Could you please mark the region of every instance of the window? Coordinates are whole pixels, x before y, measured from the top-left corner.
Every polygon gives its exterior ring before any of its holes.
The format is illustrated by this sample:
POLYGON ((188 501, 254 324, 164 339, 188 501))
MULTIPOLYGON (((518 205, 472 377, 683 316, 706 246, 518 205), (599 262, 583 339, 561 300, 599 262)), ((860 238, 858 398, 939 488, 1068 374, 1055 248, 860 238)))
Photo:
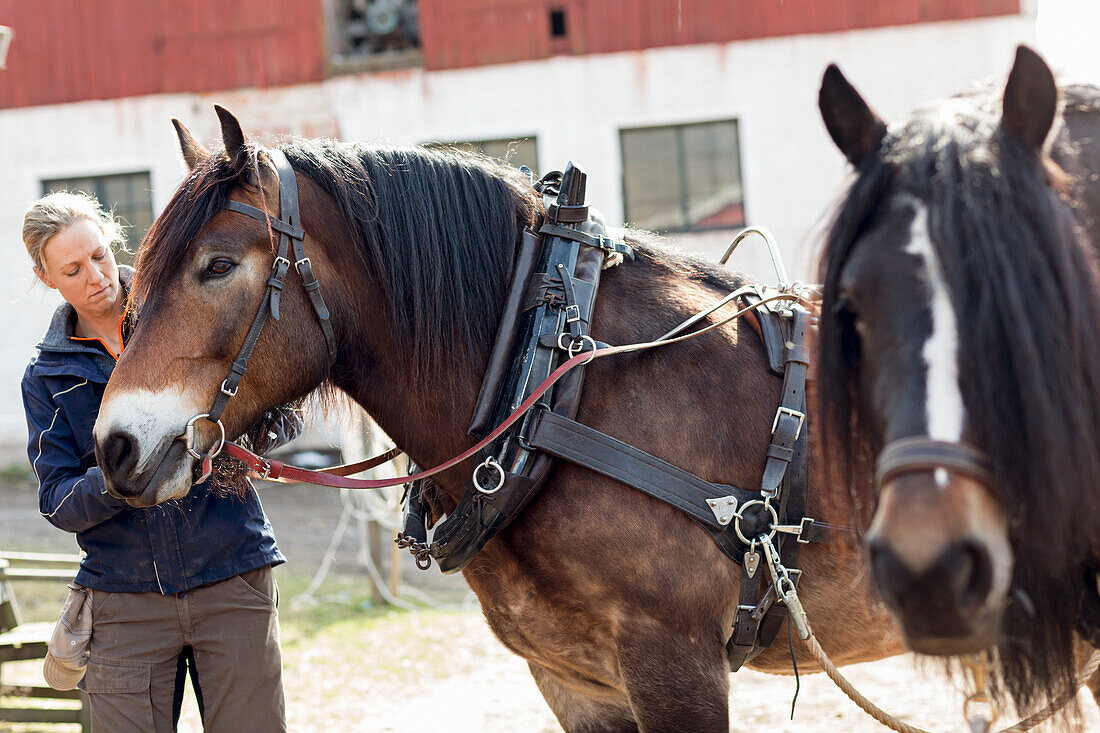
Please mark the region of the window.
POLYGON ((550 22, 551 36, 554 38, 562 38, 566 36, 566 18, 564 9, 551 9, 549 14, 550 22))
POLYGON ((380 70, 415 66, 421 63, 417 0, 333 0, 330 6, 332 14, 328 32, 332 63, 334 71, 380 70))
POLYGON ((501 159, 517 167, 526 166, 534 172, 538 172, 537 145, 537 138, 533 136, 522 138, 506 138, 475 141, 437 142, 425 143, 425 147, 451 148, 478 152, 488 156, 501 159))
POLYGON ((738 125, 736 119, 715 122, 620 130, 623 166, 624 218, 632 226, 656 231, 695 230, 739 227, 745 223, 740 166, 738 125))
POLYGON ((125 225, 123 233, 126 239, 126 251, 116 252, 116 258, 120 264, 132 264, 133 253, 153 222, 153 215, 150 176, 148 172, 80 177, 42 180, 43 194, 59 191, 83 192, 95 196, 104 208, 111 210, 125 225))

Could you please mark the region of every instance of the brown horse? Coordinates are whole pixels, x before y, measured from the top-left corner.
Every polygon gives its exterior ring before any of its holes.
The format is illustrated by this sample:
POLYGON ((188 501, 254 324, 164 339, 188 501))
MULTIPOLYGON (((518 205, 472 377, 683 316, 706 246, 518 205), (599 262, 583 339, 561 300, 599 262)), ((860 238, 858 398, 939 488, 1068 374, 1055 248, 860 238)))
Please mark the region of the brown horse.
POLYGON ((951 655, 995 647, 1008 692, 1024 706, 1073 692, 1075 631, 1097 643, 1096 569, 1100 564, 1100 311, 1095 288, 1092 246, 1100 243, 1100 89, 1080 84, 1058 89, 1048 66, 1033 52, 1021 46, 1005 87, 933 103, 888 128, 834 66, 825 73, 819 103, 828 131, 858 173, 830 230, 821 269, 825 287, 819 348, 819 401, 827 439, 845 457, 852 485, 866 486, 878 457, 878 503, 866 541, 874 583, 902 624, 909 647, 928 654, 951 655))
MULTIPOLYGON (((307 250, 330 311, 338 350, 331 369, 321 329, 308 299, 293 278, 283 293, 280 320, 268 322, 223 421, 230 436, 248 431, 267 409, 329 386, 357 401, 419 466, 435 465, 473 444, 466 432, 521 234, 542 212, 542 202, 524 176, 506 165, 454 152, 297 140, 279 146, 296 171, 307 250)), ((725 649, 738 597, 740 570, 689 517, 626 486, 571 465, 559 464, 535 502, 463 570, 494 632, 507 647, 528 660, 534 679, 566 731, 727 731, 729 678, 725 649)), ((279 214, 278 183, 268 152, 245 139, 237 120, 219 107, 225 151, 210 155, 179 127, 183 155, 191 170, 142 245, 131 303, 141 317, 106 391, 96 429, 98 451, 111 493, 145 507, 186 495, 195 463, 178 439, 188 419, 207 410, 248 330, 272 268, 271 234, 260 221, 225 208, 231 199, 279 214)), ((577 419, 714 481, 758 487, 782 383, 768 372, 760 339, 752 329, 733 323, 697 339, 643 354, 598 360, 590 366, 577 419)), ((614 345, 650 340, 743 283, 719 268, 680 256, 634 236, 636 259, 605 271, 593 321, 593 336, 614 345)), ((823 645, 840 664, 875 659, 901 650, 887 615, 870 600, 859 546, 853 537, 833 545, 807 545, 802 552, 801 596, 823 645)), ((816 467, 810 480, 809 516, 844 519, 853 512, 847 490, 826 488, 816 467)), ((437 476, 444 511, 453 510, 473 466, 465 465, 437 476)), ((755 659, 752 668, 781 673, 792 671, 785 639, 755 659)), ((208 448, 217 437, 202 420, 197 447, 208 448)), ((798 649, 800 669, 813 667, 798 649)))

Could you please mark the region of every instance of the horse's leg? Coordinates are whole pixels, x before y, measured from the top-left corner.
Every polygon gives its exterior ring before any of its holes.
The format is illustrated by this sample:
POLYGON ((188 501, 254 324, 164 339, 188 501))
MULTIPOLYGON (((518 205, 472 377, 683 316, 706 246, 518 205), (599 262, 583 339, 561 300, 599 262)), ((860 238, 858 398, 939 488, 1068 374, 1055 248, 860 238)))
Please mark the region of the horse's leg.
POLYGON ((567 686, 548 669, 534 662, 529 662, 529 668, 540 691, 566 733, 637 733, 638 729, 628 702, 623 698, 617 703, 613 695, 601 700, 567 686))
POLYGON ((641 733, 671 733, 687 730, 702 733, 727 733, 728 727, 729 670, 722 643, 695 629, 695 633, 675 634, 666 629, 655 629, 647 631, 635 630, 618 642, 618 655, 622 677, 641 733))

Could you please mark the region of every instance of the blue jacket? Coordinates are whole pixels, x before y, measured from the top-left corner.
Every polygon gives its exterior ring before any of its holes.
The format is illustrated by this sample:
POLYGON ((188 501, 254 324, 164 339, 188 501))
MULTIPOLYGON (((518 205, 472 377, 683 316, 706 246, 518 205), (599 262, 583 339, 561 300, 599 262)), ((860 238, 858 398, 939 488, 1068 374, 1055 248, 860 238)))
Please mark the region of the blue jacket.
MULTIPOLYGON (((40 512, 55 526, 74 533, 85 554, 75 581, 87 587, 108 592, 143 592, 178 593, 265 566, 285 562, 256 493, 250 487, 244 497, 214 495, 204 483, 195 487, 185 498, 147 509, 136 509, 106 493, 102 472, 96 467, 92 430, 106 384, 115 364, 114 358, 87 340, 74 340, 75 311, 65 302, 56 310, 51 324, 22 380, 22 392, 29 433, 28 455, 39 484, 40 512)), ((127 268, 121 273, 125 283, 131 275, 127 268)))

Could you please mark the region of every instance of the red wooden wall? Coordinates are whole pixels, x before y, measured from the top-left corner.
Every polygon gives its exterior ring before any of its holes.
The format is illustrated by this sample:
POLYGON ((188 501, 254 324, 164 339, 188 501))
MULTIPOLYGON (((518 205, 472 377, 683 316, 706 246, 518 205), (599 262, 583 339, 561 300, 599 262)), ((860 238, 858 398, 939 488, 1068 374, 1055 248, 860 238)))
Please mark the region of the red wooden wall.
POLYGON ((634 50, 664 46, 728 41, 1020 13, 1018 0, 419 0, 424 64, 429 70, 519 61, 561 54, 582 54, 634 50), (551 38, 550 11, 565 10, 567 35, 563 38, 551 38))
MULTIPOLYGON (((0 25, 13 26, 16 34, 8 55, 7 69, 0 71, 0 108, 161 93, 274 86, 322 80, 327 72, 323 0, 0 0, 0 25)), ((1018 13, 1020 0, 419 0, 423 65, 430 70, 513 62, 562 54, 604 53, 673 45, 716 42, 1018 13), (551 38, 550 11, 564 10, 566 33, 562 38, 551 38)))
POLYGON ((0 24, 15 28, 5 70, 0 71, 0 108, 169 92, 204 91, 244 87, 263 87, 320 80, 325 73, 321 0, 0 0, 0 24))

